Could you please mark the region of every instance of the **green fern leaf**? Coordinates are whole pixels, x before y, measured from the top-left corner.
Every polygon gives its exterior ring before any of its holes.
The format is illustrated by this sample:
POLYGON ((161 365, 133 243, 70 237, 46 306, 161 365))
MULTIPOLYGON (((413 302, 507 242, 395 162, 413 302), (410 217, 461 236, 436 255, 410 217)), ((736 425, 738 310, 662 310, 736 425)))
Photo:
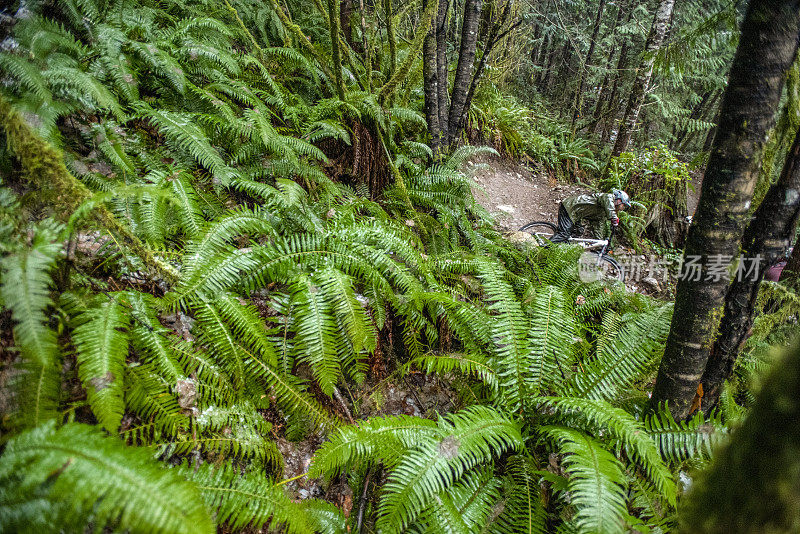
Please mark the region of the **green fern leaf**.
POLYGON ((125 362, 128 352, 128 338, 129 314, 116 300, 116 296, 99 295, 91 306, 75 320, 82 322, 74 329, 72 338, 77 350, 77 358, 80 378, 87 391, 88 399, 93 412, 102 426, 111 433, 116 433, 119 428, 124 409, 123 388, 125 362))
POLYGON ((25 497, 48 503, 46 507, 27 507, 14 514, 0 514, 0 521, 15 519, 20 523, 0 525, 3 531, 27 530, 31 513, 53 514, 52 522, 58 524, 60 529, 74 531, 105 527, 137 533, 214 533, 214 525, 195 487, 181 478, 177 470, 169 470, 155 462, 145 450, 128 447, 115 438, 105 437, 99 429, 75 423, 56 429, 54 424, 43 425, 9 440, 0 462, 0 487, 15 489, 0 493, 3 508, 25 497))
POLYGON ((559 443, 559 450, 566 455, 563 461, 570 478, 568 488, 572 502, 578 510, 573 522, 581 533, 625 533, 622 517, 627 512, 625 493, 626 482, 622 464, 597 441, 576 430, 557 426, 545 426, 539 430, 559 443))

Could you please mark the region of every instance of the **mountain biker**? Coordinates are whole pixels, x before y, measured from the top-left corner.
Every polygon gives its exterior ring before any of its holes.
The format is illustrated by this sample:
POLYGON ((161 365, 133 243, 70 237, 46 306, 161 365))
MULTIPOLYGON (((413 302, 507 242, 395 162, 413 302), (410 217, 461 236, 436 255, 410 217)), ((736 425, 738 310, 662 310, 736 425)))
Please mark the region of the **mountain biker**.
POLYGON ((627 193, 621 190, 613 189, 611 193, 593 193, 574 195, 563 200, 560 204, 556 234, 551 238, 552 242, 565 242, 570 238, 573 228, 585 221, 589 224, 595 237, 599 237, 601 224, 607 219, 613 227, 619 226, 618 212, 631 207, 631 202, 627 193))

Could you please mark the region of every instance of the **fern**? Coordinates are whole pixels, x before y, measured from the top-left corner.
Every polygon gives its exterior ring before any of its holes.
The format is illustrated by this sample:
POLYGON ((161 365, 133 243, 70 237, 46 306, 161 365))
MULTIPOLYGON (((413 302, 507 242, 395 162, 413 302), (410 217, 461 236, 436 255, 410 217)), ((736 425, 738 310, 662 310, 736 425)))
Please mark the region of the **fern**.
POLYGON ((47 424, 21 434, 7 444, 0 463, 0 487, 14 489, 0 493, 4 501, 3 506, 16 506, 15 513, 0 513, 0 520, 17 522, 0 525, 6 531, 25 530, 31 514, 54 515, 48 520, 70 530, 82 530, 89 527, 89 520, 95 529, 102 526, 133 532, 193 533, 214 531, 214 525, 195 487, 181 478, 177 470, 168 470, 156 463, 146 451, 128 447, 114 438, 104 437, 98 429, 79 424, 68 424, 58 429, 52 424, 47 424), (28 502, 49 504, 30 507, 28 502))
POLYGON ((259 528, 281 529, 291 533, 308 533, 312 532, 298 506, 292 503, 280 487, 264 481, 263 477, 252 473, 241 474, 231 468, 216 468, 206 464, 188 477, 196 484, 209 508, 215 510, 217 520, 234 529, 241 529, 246 527, 259 528))
POLYGON ((599 437, 605 437, 605 433, 624 444, 627 454, 636 460, 646 473, 661 495, 665 497, 670 505, 675 506, 677 490, 671 474, 663 462, 656 444, 647 434, 645 427, 624 410, 614 407, 603 401, 574 398, 552 398, 541 398, 545 405, 565 417, 576 415, 583 425, 583 430, 592 431, 594 426, 601 429, 595 432, 599 437))
POLYGON ((622 516, 626 513, 625 494, 626 482, 622 465, 617 458, 603 448, 599 442, 577 431, 565 427, 552 426, 539 429, 559 443, 559 450, 567 455, 564 459, 564 464, 570 477, 568 487, 571 501, 577 509, 574 523, 580 532, 625 532, 622 516))
POLYGON ((115 433, 119 428, 124 409, 123 395, 125 362, 128 351, 128 339, 129 317, 113 296, 100 295, 85 312, 75 319, 82 323, 74 329, 73 338, 76 347, 80 378, 87 391, 88 399, 93 412, 102 426, 110 432, 115 433))
POLYGON ((382 457, 392 467, 378 509, 378 527, 391 532, 400 532, 413 522, 434 499, 435 495, 448 489, 467 472, 505 450, 519 449, 522 437, 516 424, 489 408, 476 406, 440 419, 436 425, 413 418, 391 418, 381 421, 372 421, 364 428, 355 429, 343 428, 335 438, 315 455, 309 476, 335 472, 360 460, 382 457))

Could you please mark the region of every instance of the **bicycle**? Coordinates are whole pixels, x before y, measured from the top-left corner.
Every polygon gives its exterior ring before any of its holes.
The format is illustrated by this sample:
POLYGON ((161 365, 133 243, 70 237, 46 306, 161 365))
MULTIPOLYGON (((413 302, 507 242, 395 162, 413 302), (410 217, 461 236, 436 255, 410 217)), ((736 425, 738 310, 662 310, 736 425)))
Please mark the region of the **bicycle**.
MULTIPOLYGON (((617 261, 608 254, 615 230, 612 226, 612 235, 607 239, 593 239, 581 238, 582 228, 573 228, 573 235, 565 242, 580 245, 586 250, 580 261, 581 279, 586 275, 587 281, 592 281, 600 278, 624 282, 625 278, 624 270, 617 261)), ((548 246, 552 244, 550 240, 556 232, 557 228, 555 224, 545 221, 534 221, 520 227, 519 231, 528 233, 535 237, 539 246, 548 246)))

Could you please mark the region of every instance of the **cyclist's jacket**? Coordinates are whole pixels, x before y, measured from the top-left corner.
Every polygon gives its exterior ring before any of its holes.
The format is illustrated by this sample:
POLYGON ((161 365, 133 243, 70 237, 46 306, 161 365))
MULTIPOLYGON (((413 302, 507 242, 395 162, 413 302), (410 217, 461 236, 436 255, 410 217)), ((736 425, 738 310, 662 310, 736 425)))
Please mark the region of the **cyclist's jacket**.
POLYGON ((617 217, 614 205, 612 193, 594 193, 571 196, 565 199, 561 202, 574 223, 578 223, 582 220, 595 224, 601 223, 605 220, 614 221, 617 217))

